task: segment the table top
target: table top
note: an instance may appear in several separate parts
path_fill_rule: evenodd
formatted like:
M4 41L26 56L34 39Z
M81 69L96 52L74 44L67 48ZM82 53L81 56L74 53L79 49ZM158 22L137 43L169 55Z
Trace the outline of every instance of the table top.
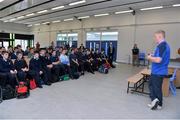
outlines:
M148 68L144 69L141 71L139 72L143 75L145 75L150 76L151 74L151 69L146 69ZM170 72L169 71L168 76L173 74L174 73Z

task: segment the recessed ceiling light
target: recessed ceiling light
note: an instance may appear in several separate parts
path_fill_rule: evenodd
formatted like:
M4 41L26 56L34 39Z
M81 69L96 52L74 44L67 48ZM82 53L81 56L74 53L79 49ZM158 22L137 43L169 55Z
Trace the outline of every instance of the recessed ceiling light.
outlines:
M19 16L21 17L17 17L17 19L21 19L25 17L26 16Z
M150 10L159 9L163 8L163 6L160 6L156 7L145 8L139 9L143 11Z
M5 0L0 0L0 2L3 2Z
M8 21L12 21L11 22L16 20L16 18L13 18Z
M34 13L31 13L26 15L27 17L35 15Z
M50 10L56 10L64 8L66 6L57 6L59 7L55 7Z
M32 24L28 25L26 26L28 27L32 27Z
M86 2L86 0L83 0L75 2L69 4L69 6L71 6L84 3Z
M58 20L56 21L52 21L52 23L57 23L62 21Z
M38 26L41 24L39 23L33 25Z
M45 23L41 23L45 25L51 23L49 22L43 22Z
M74 18L70 18L68 19L64 19L64 21L72 21L73 19Z
M129 13L133 12L133 10L126 10L128 11L123 11L115 12L115 14L118 14Z
M94 15L95 17L108 16L109 14L110 13L106 13L104 14L100 14Z
M180 4L174 4L173 7L179 7L180 5Z
M8 20L4 20L6 21L2 21L6 23L6 22L10 22Z
M78 17L78 19L86 19L91 17L89 16L81 16L83 17Z
M41 14L39 13L44 13L49 11L47 10L43 10L38 12L37 13Z

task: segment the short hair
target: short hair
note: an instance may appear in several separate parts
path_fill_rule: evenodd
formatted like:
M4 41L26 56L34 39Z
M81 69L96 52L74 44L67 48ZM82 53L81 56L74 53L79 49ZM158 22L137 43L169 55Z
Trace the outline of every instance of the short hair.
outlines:
M166 34L164 30L159 30L154 33L156 34L162 34L165 39L166 35Z
M8 51L2 51L2 55L7 54L9 54Z
M21 54L22 55L24 54L21 52L17 52L17 55Z

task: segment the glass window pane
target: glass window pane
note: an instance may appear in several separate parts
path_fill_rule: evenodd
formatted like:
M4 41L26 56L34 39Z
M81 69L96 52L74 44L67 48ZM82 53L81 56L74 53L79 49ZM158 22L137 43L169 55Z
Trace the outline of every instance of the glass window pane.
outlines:
M102 41L117 41L118 39L118 32L102 32Z
M87 41L99 41L101 37L100 36L101 33L99 32L89 32L88 34L87 32L86 38L87 36Z

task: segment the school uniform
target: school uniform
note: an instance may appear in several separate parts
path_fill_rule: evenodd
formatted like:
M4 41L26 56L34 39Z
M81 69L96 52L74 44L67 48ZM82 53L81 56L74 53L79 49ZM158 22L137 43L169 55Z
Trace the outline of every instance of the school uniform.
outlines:
M85 61L84 65L88 73L89 72L90 72L94 74L93 65L90 60L91 58L91 56L89 55L85 55L84 57Z
M42 65L40 59L36 59L32 58L30 61L29 66L29 74L31 75L34 80L35 78L36 83L38 87L42 87L42 83L41 78L42 76L42 79L47 79L47 76L44 72L41 76L40 73L40 71L43 71Z
M65 75L65 71L64 73L65 69L64 67L61 63L57 65L53 65L53 69L52 72L55 72L53 71L58 72L60 72L55 74L58 74L60 76ZM53 62L58 62L59 60L60 59L56 56L52 56L51 55L50 60L53 64ZM59 70L56 70L57 68ZM55 67L56 69L54 69Z
M51 69L46 66L52 64L50 60L46 57L44 56L40 56L39 58L41 63L44 74L46 74L45 78L46 77L47 78L43 79L43 80L46 85L50 85L50 84L52 77Z
M84 74L85 68L84 69L85 61L86 61L82 52L76 52L75 54L77 57L79 65L79 68L78 68L81 73Z
M15 60L14 66L17 71L17 77L19 81L24 81L25 83L26 79L27 73L21 70L24 68L28 68L26 61L24 59L18 60L19 59Z
M14 68L12 61L8 59L9 60L4 60L2 57L0 60L0 76L1 80L0 81L1 81L1 85L4 86L7 84L10 84L14 89L17 84L16 78L15 74L11 74L10 71L15 69Z
M77 61L77 56L75 54L70 54L69 59L70 60L70 66L73 73L72 74L76 72L78 72L78 67L80 67L74 61ZM73 60L75 60L73 61Z

